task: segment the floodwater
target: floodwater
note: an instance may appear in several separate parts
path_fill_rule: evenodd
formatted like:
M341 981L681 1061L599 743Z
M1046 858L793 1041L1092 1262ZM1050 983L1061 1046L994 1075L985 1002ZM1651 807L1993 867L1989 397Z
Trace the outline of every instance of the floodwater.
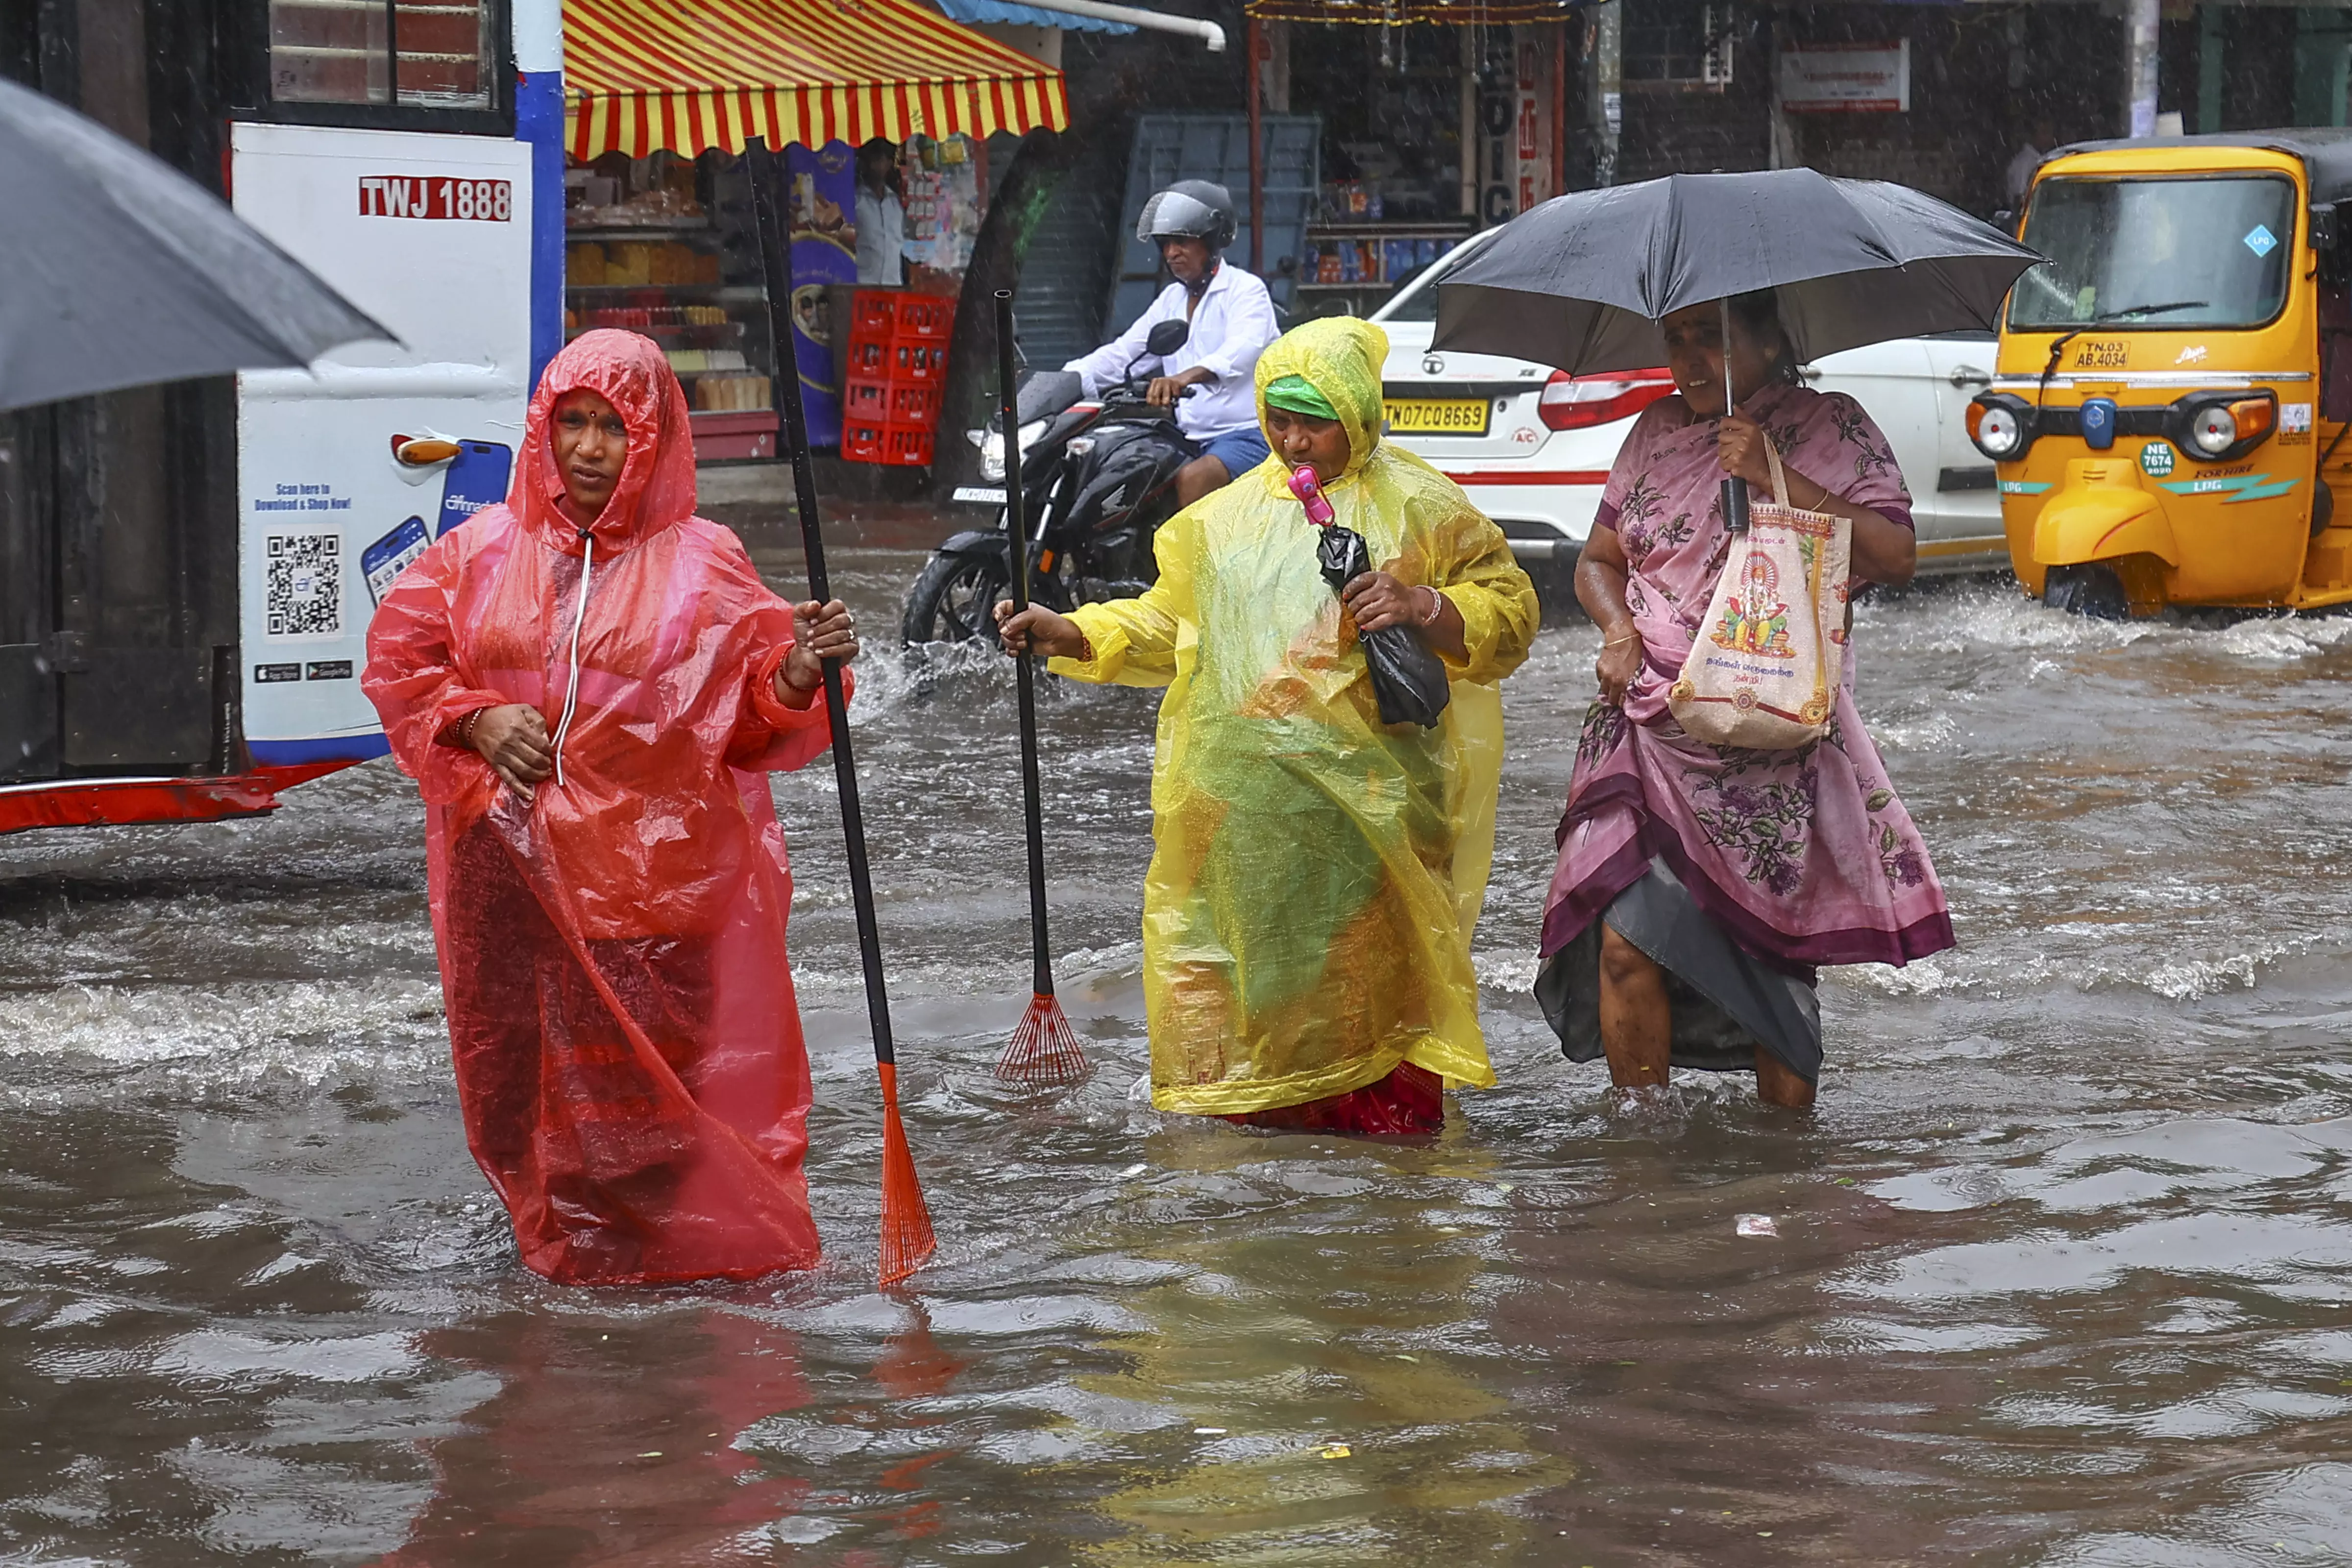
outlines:
M1098 1068L1073 1092L1013 1091L989 1073L1029 986L1009 685L1001 660L868 664L858 729L916 1151L942 1239L938 1260L901 1296L873 1289L878 1129L829 770L777 781L802 887L793 932L818 1085L812 1177L831 1259L817 1274L706 1293L558 1289L523 1272L464 1145L446 1068L414 792L381 763L295 792L271 820L20 837L0 843L0 1564L2278 1564L2352 1560L2352 619L2121 626L2065 621L1979 583L1883 599L1859 616L1863 704L1948 883L1961 948L1905 971L1833 971L1822 988L1832 1061L1811 1120L1759 1111L1745 1081L1685 1077L1680 1118L1614 1120L1601 1068L1562 1063L1523 988L1596 635L1580 622L1549 631L1508 689L1512 746L1479 964L1500 1089L1464 1095L1433 1146L1383 1147L1159 1117L1147 1107L1136 929L1148 832L1150 694L1057 688L1048 695L1051 848L1066 999ZM919 557L873 547L845 552L836 573L878 632ZM790 582L794 554L762 534L762 563Z

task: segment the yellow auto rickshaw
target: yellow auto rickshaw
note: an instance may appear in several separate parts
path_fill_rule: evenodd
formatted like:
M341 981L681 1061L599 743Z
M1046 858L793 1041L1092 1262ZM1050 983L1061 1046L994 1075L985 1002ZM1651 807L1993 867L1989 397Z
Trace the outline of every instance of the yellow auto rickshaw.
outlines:
M1969 437L1996 465L2011 563L2026 592L2056 607L2098 616L2150 615L2170 605L2313 607L2352 600L2352 511L2335 503L2352 485L2352 313L2346 301L2352 251L2352 205L2338 241L2338 203L2352 202L2352 132L2296 130L2081 144L2042 164L2032 187L2021 237L2051 259L2021 278L2010 297L1992 384L1968 409Z

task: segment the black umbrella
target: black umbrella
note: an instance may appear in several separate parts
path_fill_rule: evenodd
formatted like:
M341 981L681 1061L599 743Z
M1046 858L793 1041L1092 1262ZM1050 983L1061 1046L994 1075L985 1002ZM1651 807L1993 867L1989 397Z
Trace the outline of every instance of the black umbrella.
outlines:
M302 366L340 343L393 336L185 176L83 116L26 88L0 80L0 409L246 368Z
M2043 258L1991 226L1936 198L1892 183L1830 178L1808 168L1739 174L1678 174L1637 184L1563 195L1522 215L1441 282L1433 347L1532 359L1576 374L1651 367L1665 363L1659 320L1685 307L1771 287L1793 351L1801 360L1894 338L1994 325L2002 299L2018 276Z

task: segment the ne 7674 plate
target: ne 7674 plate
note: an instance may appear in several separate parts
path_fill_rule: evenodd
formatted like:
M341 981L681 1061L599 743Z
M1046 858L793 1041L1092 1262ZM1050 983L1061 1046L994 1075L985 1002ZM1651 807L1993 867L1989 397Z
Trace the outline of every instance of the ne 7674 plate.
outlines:
M953 502L961 503L1003 506L1008 501L1005 489L996 488L966 486L956 488L952 493Z

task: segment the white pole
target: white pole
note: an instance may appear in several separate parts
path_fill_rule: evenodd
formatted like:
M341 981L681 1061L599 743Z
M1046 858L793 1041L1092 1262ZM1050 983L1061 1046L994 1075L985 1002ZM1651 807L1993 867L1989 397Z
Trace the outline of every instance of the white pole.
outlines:
M517 68L525 74L560 72L562 67L562 0L509 0L512 42Z
M2159 0L2127 0L2126 78L2126 136L2137 139L2154 135L2158 104Z
M1140 28L1181 34L1201 38L1211 52L1222 52L1225 46L1225 32L1217 23L1129 6L1100 3L1097 0L1024 0L1034 8L1128 24Z

